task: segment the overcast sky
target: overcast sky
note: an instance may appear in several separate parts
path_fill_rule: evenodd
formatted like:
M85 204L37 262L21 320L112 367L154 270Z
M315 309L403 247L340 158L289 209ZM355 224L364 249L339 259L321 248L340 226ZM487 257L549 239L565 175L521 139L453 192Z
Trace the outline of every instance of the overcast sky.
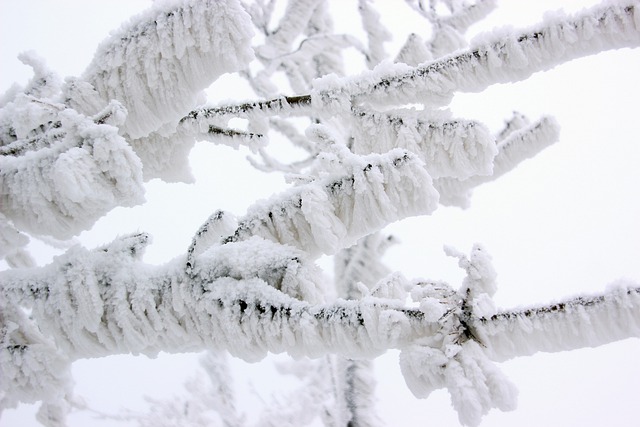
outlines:
M561 141L501 179L476 190L470 210L441 208L429 217L409 219L387 228L404 242L390 251L386 263L410 277L445 279L457 286L461 277L454 260L445 257L441 247L446 243L466 252L476 242L481 242L493 256L500 286L495 300L505 308L549 301L585 292L598 292L620 276L640 281L640 204L638 197L640 154L639 86L640 50L621 50L575 61L517 84L497 85L482 93L456 96L451 108L455 116L482 121L496 132L515 109L535 119L546 113L555 116L561 125ZM637 426L640 421L635 409L640 402L640 341L634 339L595 349L520 358L499 365L520 389L519 408L513 413L491 412L482 426L577 426L594 425ZM116 209L78 239L89 248L112 240L116 235L138 230L150 232L155 237L145 259L151 263L162 263L186 251L193 233L212 211L221 208L241 215L253 199L267 197L283 185L281 177L258 174L243 161L247 153L200 143L191 155L196 185L149 183L146 205L130 209ZM151 3L147 0L94 1L82 0L0 2L1 92L15 82L26 83L31 71L16 60L17 53L33 49L63 76L80 74L90 60L97 44L122 22ZM112 412L123 406L140 407L142 395L169 396L195 369L193 357L163 356L149 363L145 358L121 357L79 362L74 370L78 392L97 408ZM397 363L397 353L392 352L377 363L379 384L379 412L389 425L458 425L445 391L436 392L424 402L414 398L404 384ZM501 2L498 10L481 27L500 25L524 26L540 21L544 10L558 8L561 3L573 9L590 2L546 1ZM271 380L264 366L237 364L243 408L255 416L256 394L267 392ZM0 427L36 425L29 406L5 412L0 420ZM238 90L224 91L219 86L211 95L219 99L248 96ZM385 21L399 18L390 1L380 1ZM33 247L40 262L47 262L53 252L39 245ZM85 415L72 416L72 426L88 426ZM403 17L400 34L417 30ZM248 377L255 384L255 391L248 391Z

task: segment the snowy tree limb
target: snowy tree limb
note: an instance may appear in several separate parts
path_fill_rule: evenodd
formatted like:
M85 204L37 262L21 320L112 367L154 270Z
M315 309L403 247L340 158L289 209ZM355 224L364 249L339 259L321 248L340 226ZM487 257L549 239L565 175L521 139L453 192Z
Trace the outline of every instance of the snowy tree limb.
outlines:
M411 216L431 213L437 206L438 194L432 189L431 179L424 169L421 161L412 154L400 149L396 149L382 155L357 156L350 154L343 164L345 169L340 175L332 174L309 184L297 186L282 194L251 207L247 215L239 220L239 225L234 234L225 239L226 242L240 241L255 235L284 244L301 248L313 256L318 256L322 253L331 254L354 243L360 238L378 230L390 222Z
M496 179L512 170L523 161L532 157L559 140L559 126L553 117L544 117L532 124L528 124L520 115L516 115L498 137L497 154L493 162L493 173L487 176L477 175L464 179L460 179L449 177L444 177L434 180L434 185L440 195L440 203L453 206L468 207L471 191L476 187L482 184Z
M405 149L418 155L425 164L426 168L432 178L451 177L462 179L479 175L490 175L493 168L493 160L497 153L494 139L487 128L477 121L442 118L430 111L400 110L387 111L383 113L360 107L353 107L353 115L357 118L353 123L353 139L350 147L355 153L362 154L373 152L384 152L396 147Z
M244 68L254 58L250 43L252 34L250 19L237 0L197 2L186 0L179 2L159 4L132 20L101 44L92 62L82 76L82 80L92 86L81 91L67 86L67 100L71 106L79 111L90 114L97 98L105 102L115 99L124 105L128 112L127 120L122 127L123 132L134 139L143 137L167 125L174 125L190 109L197 105L200 93L222 74Z
M594 7L572 17L559 18L520 33L495 35L497 40L479 44L465 51L456 53L415 67L399 66L389 72L383 69L366 72L359 76L343 80L330 79L318 85L312 94L278 98L217 107L206 107L194 110L181 120L220 117L248 117L255 115L306 114L314 103L315 108L332 110L332 105L338 100L346 100L349 107L351 101L403 105L414 102L438 106L448 103L455 91L478 92L495 83L513 82L525 79L535 72L547 70L567 61L608 50L640 46L640 33L638 26L640 12L634 1L627 4L611 4Z
M232 244L224 245L207 256L203 253L192 275L184 273L184 258L160 267L147 265L138 260L149 236L142 234L128 237L92 251L76 248L43 268L0 272L0 282L4 296L0 356L12 370L3 370L2 388L12 398L42 398L54 392L65 379L61 366L77 359L127 353L153 355L160 351L175 352L222 349L249 360L258 360L269 352L316 357L329 353L349 357L372 357L390 348L408 349L406 367L418 366L426 348L463 351L452 367L488 357L481 369L489 369L489 361L531 354L537 351L557 351L601 344L640 335L640 287L634 285L590 297L582 297L530 309L500 312L493 315L477 316L466 309L467 299L430 285L425 288L427 299L417 308L407 307L404 301L372 296L350 301L341 300L327 304L315 304L287 295L286 281L319 280L314 269L287 248L278 255L273 243L267 250L254 242L234 249ZM485 280L476 274L478 264L470 264L468 290L474 280ZM247 254L244 268L233 264L238 252ZM31 308L31 319L20 315L20 306ZM281 267L273 269L278 263L264 254L281 256ZM464 351L466 342L476 342L480 345ZM44 362L55 355L57 361L53 366Z
M564 62L606 50L628 47L636 47L640 44L639 11L635 1L625 4L608 4L604 6L596 6L572 17L555 18L520 34L498 34L495 40L479 44L465 51L423 64L416 68L383 74L371 79L357 78L346 87L326 88L318 92L319 97L333 97L342 92L361 100L381 102L385 104L418 102L439 105L443 102L447 103L454 92L478 92L495 83L513 82L525 79L535 72L547 70Z
M59 128L53 125L42 135L47 141L47 145L36 151L28 151L23 155L0 157L0 189L3 213L17 228L34 234L49 235L61 239L67 239L92 225L99 218L116 206L131 206L143 202L141 163L131 148L119 134L116 127L96 123L93 118L84 116L71 109L65 109L55 114L60 120ZM27 101L27 105L37 114L45 114L39 106Z
M582 296L557 302L519 310L502 311L490 316L474 319L470 325L474 333L485 347L488 354L493 360L506 360L514 357L530 355L539 351L554 352L598 346L630 337L640 337L640 285L632 283L599 295Z

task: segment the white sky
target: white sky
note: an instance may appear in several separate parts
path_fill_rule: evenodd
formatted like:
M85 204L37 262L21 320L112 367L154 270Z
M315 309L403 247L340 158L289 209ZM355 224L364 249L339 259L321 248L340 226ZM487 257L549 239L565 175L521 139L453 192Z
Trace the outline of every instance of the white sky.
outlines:
M445 279L457 286L461 277L454 260L446 258L441 250L444 243L468 252L473 243L481 242L493 256L499 280L498 303L503 308L549 301L584 292L597 292L620 276L640 280L640 203L638 197L640 154L640 121L638 117L640 50L622 50L575 61L515 85L496 85L483 93L457 96L451 107L456 116L480 120L496 131L515 109L534 119L543 114L555 115L562 127L560 142L498 181L477 189L470 210L440 208L433 216L407 220L389 227L404 243L390 251L387 263L407 276ZM640 418L635 409L640 402L639 340L629 340L600 348L521 358L500 365L520 390L519 407L514 413L491 412L485 419L482 426L638 426ZM247 152L200 144L191 156L196 185L149 183L146 205L130 209L116 209L78 239L90 247L112 240L116 235L138 230L149 231L155 238L145 260L159 264L185 251L195 229L218 207L242 214L251 201L268 196L282 186L280 177L257 174L243 160ZM19 52L32 49L47 59L49 66L63 76L80 74L90 60L97 44L122 22L151 3L147 0L88 1L80 0L0 2L0 92L15 82L26 83L31 71L15 59ZM173 395L184 379L194 373L194 357L163 356L149 363L145 358L119 357L79 362L74 369L78 390L94 407L113 412L122 406L140 407L142 393L158 397ZM458 425L445 391L435 393L427 400L416 400L408 391L399 372L396 353L391 353L378 362L379 412L389 425ZM505 1L483 26L510 25L518 27L539 21L543 11L564 6L575 9L586 1ZM251 378L257 391L268 390L270 379L265 366L237 364L241 387ZM0 427L35 425L30 406L4 412ZM241 406L255 416L255 393L243 386ZM394 7L399 1L379 1L386 11L382 18L391 21L398 16ZM71 426L112 425L73 415ZM43 263L52 255L42 246L33 246ZM404 17L401 23L402 32L417 31ZM235 96L230 91L219 98Z

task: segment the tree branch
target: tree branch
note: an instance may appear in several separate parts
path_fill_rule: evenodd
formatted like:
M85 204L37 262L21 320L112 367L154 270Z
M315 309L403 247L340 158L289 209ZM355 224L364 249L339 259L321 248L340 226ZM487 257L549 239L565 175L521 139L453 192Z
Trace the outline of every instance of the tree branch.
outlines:
M535 72L547 70L557 65L579 57L591 55L606 50L628 47L637 47L640 43L640 33L635 25L636 4L597 6L573 17L541 25L529 30L474 47L416 67L400 67L398 71L384 72L376 71L366 72L357 77L326 85L310 94L215 107L207 107L195 110L181 120L220 117L248 117L254 114L268 116L283 114L306 114L314 101L320 109L337 98L401 105L413 102L439 106L449 101L455 91L478 92L495 83L513 82L525 79Z
M520 356L527 356L539 351L556 352L586 347L594 347L631 337L640 337L640 287L636 284L631 283L625 288L615 289L603 294L590 296L582 296L550 304L519 310L500 312L489 317L474 319L471 324L474 333L486 347L489 357L495 360L504 360Z

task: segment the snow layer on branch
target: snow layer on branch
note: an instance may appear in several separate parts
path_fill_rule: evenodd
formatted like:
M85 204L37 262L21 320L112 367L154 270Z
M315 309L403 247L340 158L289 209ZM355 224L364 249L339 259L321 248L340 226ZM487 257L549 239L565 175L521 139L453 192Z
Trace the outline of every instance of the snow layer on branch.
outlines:
M433 106L447 105L456 91L471 92L481 91L492 84L519 81L538 71L543 71L576 58L598 53L602 51L640 45L640 23L638 6L631 2L623 2L593 7L573 17L556 16L548 19L539 26L516 33L502 31L476 40L471 48L421 65L415 68L388 67L380 68L345 81L325 81L317 85L312 95L317 106L332 111L346 104L345 100L365 101L385 105L405 105L411 101Z
M316 357L330 352L350 357L372 357L387 349L400 347L420 336L434 333L435 324L424 319L420 312L404 309L402 303L369 297L359 301L341 301L331 304L312 304L289 296L258 276L265 274L265 279L272 282L312 278L314 271L301 272L302 261L289 258L291 248L281 248L288 256L277 263L285 269L299 269L280 275L259 262L273 263L273 243L256 240L217 247L210 257L200 256L197 275L186 275L182 258L163 266L150 266L137 259L148 239L147 235L133 235L92 251L75 247L43 268L1 271L0 279L7 304L26 306L41 330L69 360L126 353L154 355L161 351L174 352L197 351L207 348L225 349L248 360L259 360L269 352L288 352L293 355ZM236 265L238 252L253 247L258 253L265 249L265 245L270 245L266 254L262 252L243 266ZM2 382L3 391L11 394L18 384ZM231 250L224 258L232 262L225 267L226 261L213 255ZM235 279L224 274L242 276Z
M470 202L471 190L477 186L496 179L512 170L523 161L533 157L545 148L558 141L559 137L559 126L555 119L547 116L530 125L517 115L501 133L498 137L504 137L497 145L497 154L493 162L493 173L488 176L476 176L463 180L446 177L435 180L434 185L440 193L440 203L453 206L468 207Z
M471 4L465 4L459 9L455 11L449 16L441 17L439 21L456 29L461 32L465 32L471 25L483 19L488 15L496 8L497 4L496 0L478 0Z
M55 400L60 397L71 388L70 363L68 358L56 348L54 340L42 333L37 324L19 307L12 304L6 299L0 303L0 414L3 409L16 407L19 402L32 403L41 400Z
M36 264L27 252L23 249L29 242L29 237L15 228L1 212L0 215L0 259L5 259L11 267L30 267Z
M309 260L304 252L290 246L283 245L254 236L245 241L231 243L211 248L198 257L193 273L198 279L207 282L211 282L220 277L229 277L240 280L256 277L264 281L269 285L294 298L314 303L324 302L326 291L321 270Z
M585 347L593 347L630 337L640 337L640 289L636 283L619 282L616 287L601 295L582 296L548 305L517 310L500 312L492 316L475 320L472 325L474 333L487 348L488 356L494 360L504 360L520 356L530 355L539 351L556 352Z
M122 103L130 113L122 130L134 139L146 136L167 124L174 125L193 108L197 105L200 92L207 87L220 75L245 68L254 57L250 44L252 33L250 19L237 0L213 0L200 1L184 0L157 2L155 7L133 19L117 31L98 48L93 61L81 78L90 83L104 102L115 99ZM72 105L81 111L91 106L77 99L71 99Z
M493 169L493 160L497 152L494 139L486 127L474 121L434 118L432 113L414 110L399 110L382 113L358 108L354 113L356 117L352 122L354 129L352 149L356 154L367 154L373 152L385 152L395 147L403 148L418 155L425 163L426 169L433 178L448 177L463 179L477 175L490 175Z
M139 157L144 166L143 171L143 176L145 182L155 178L159 178L166 182L179 182L190 183L195 182L189 164L188 155L195 143L195 138L190 135L176 133L168 137L163 136L155 132L147 136L136 139L130 141L131 146Z
M459 421L464 425L475 426L479 425L483 416L487 414L490 409L497 408L503 411L513 410L516 406L517 389L487 357L484 350L477 342L471 340L446 351L435 348L415 345L407 347L400 353L400 366L407 385L416 397L425 398L434 390L446 387L449 392L453 406L458 414Z
M239 221L239 226L234 235L228 237L228 241L242 240L254 235L300 248L314 256L334 253L353 244L360 238L380 229L390 223L406 217L429 214L437 207L438 195L431 185L431 178L425 170L422 162L412 154L400 149L396 149L387 153L364 156L351 155L347 161L346 174L329 176L295 187L284 193L250 207L246 216Z
M138 158L113 126L96 124L92 119L81 115L67 108L52 116L55 123L41 136L46 142L46 147L17 156L1 156L0 161L0 188L2 212L17 228L35 234L52 236L59 239L67 239L92 226L97 219L117 206L131 206L143 202L142 166ZM52 107L41 102L36 102L24 97L5 107L2 112L12 116L18 130L22 126L16 121L24 121L25 131L38 123L51 123L46 116Z

